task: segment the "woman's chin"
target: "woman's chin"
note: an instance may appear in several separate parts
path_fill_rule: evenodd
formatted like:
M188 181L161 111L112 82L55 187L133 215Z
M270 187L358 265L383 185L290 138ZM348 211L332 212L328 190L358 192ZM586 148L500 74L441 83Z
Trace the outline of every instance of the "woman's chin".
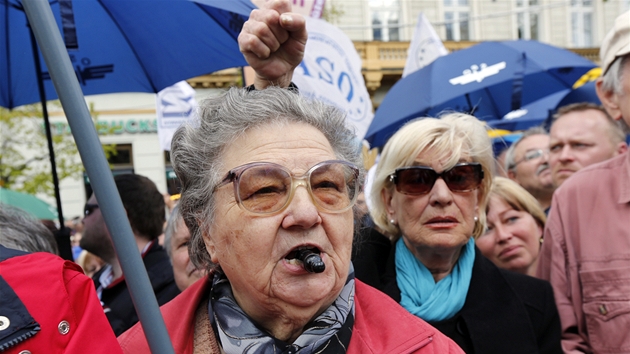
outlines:
M276 297L289 304L298 307L308 307L315 306L319 307L328 301L332 302L341 290L343 286L344 282L338 280L334 269L327 267L325 271L321 273L295 272L291 271L287 272L282 271L275 276L273 293Z

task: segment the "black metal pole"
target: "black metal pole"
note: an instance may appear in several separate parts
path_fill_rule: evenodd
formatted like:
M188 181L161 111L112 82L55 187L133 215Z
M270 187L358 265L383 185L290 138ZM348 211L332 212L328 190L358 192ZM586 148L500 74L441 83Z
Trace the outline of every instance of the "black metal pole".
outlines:
M147 274L139 252L119 194L116 188L113 177L106 160L101 144L77 79L48 1L36 0L22 0L26 14L49 71L52 80L66 115L87 173L98 201L126 279L126 283L143 328L152 353L174 354L174 351Z
M31 45L37 77L37 81L43 116L48 149L51 166L51 171L58 215L59 225L59 229L56 235L60 256L65 259L69 260L73 260L73 256L71 248L70 236L70 232L65 230L65 221L63 215L60 193L58 174L57 174L54 148L46 102L47 102L45 89L42 76L41 66L37 44L31 28L29 26Z

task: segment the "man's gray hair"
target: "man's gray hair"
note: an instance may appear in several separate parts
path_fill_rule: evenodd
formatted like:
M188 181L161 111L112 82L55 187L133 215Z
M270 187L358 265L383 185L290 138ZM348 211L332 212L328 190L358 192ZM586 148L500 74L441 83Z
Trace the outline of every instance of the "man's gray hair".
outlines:
M530 136L537 135L549 135L547 131L543 128L539 126L530 128L524 132L523 132L522 136L509 147L506 153L505 162L505 170L508 171L512 170L516 167L515 154L515 150L518 145L526 138Z
M622 85L623 81L623 69L626 64L630 59L630 54L624 55L626 56L616 58L613 62L610 67L602 77L602 89L607 92L613 92L619 95L623 94L623 89Z
M212 263L203 239L203 233L207 231L215 220L215 208L214 190L224 176L225 170L222 159L224 151L231 146L234 141L251 130L261 126L272 125L276 127L278 134L282 134L282 128L288 124L297 123L310 125L321 131L331 145L337 159L354 163L361 171L362 177L364 173L361 161L360 144L353 131L347 127L345 114L338 109L324 103L307 99L290 90L273 87L258 91L233 88L218 96L204 100L200 105L198 112L198 118L195 122L181 126L176 132L172 140L171 155L174 169L182 185L181 198L179 204L183 218L191 233L189 253L192 263L200 269L211 269L216 266Z
M0 204L0 244L5 247L19 250L27 252L46 252L58 255L58 248L53 233L43 224L22 210L2 204Z

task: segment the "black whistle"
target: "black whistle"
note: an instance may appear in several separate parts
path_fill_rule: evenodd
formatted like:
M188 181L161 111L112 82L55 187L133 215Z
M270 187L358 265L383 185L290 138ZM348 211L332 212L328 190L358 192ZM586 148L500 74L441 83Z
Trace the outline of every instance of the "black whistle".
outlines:
M325 264L322 260L319 254L307 249L298 251L297 258L303 262L304 268L307 272L312 273L322 273L325 269Z

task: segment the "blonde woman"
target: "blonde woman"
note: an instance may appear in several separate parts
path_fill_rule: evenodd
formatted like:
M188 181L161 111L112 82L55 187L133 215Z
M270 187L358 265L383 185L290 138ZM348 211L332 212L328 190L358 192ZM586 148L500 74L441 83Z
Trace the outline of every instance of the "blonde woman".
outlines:
M496 177L491 188L489 202L486 208L487 218L487 231L475 241L477 246L485 256L499 267L531 276L535 275L537 262L546 218L545 214L536 199L517 183L507 178Z

